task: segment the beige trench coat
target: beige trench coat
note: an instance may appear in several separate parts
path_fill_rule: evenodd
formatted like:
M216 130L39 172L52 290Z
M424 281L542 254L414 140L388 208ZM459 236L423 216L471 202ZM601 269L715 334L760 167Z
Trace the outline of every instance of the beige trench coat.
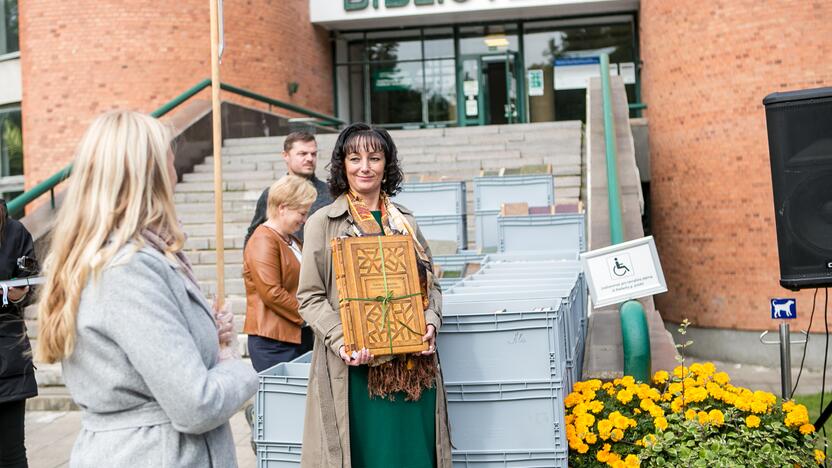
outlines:
M319 209L306 223L304 233L304 245L298 292L300 306L299 313L315 332L315 341L307 397L301 467L306 468L351 468L348 403L348 366L340 359L338 351L343 344L343 332L338 309L338 294L332 264L330 241L334 237L350 235L348 229L352 221L345 196L341 195L330 205ZM438 381L435 418L436 424L436 451L438 468L451 468L451 446L447 415L447 402L441 377ZM425 313L427 323L436 326L437 333L441 325L441 291L437 284L430 292L430 304ZM427 245L410 210L397 205L416 232L417 237L430 255Z

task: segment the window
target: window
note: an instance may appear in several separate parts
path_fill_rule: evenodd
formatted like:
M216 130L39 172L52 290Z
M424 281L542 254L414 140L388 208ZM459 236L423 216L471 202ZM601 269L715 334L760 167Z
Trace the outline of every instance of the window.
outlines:
M621 75L624 80L629 102L635 102L636 74L636 64L633 23L627 18L620 19L612 18L608 24L591 23L587 24L572 24L554 21L526 23L524 38L524 63L527 71L538 70L541 77L535 90L529 92L529 109L530 121L561 120L585 120L586 79L590 76L597 76L599 68L598 56L602 53L609 53L612 74Z
M21 117L20 107L15 107L0 108L0 195L9 200L20 194L23 187L23 149Z
M442 125L456 121L456 80L454 68L453 27L437 28L419 28L361 33L338 33L335 37L337 65L336 74L339 97L339 115L349 116L352 121L370 120L374 124L400 127ZM347 98L341 98L341 94L347 94Z
M10 53L19 51L18 4L18 0L0 0L0 55L4 55Z

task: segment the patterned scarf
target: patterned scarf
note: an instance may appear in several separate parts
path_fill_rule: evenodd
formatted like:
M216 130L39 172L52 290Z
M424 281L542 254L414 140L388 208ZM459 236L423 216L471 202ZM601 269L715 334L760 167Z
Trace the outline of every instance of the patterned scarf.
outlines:
M396 392L404 392L406 401L419 400L423 390L433 388L438 370L433 356L409 355L398 355L376 358L370 364L368 382L368 392L371 397L377 396L394 400ZM423 308L429 307L429 293L433 284L432 264L424 248L415 235L415 231L401 212L390 202L388 197L382 193L380 199L381 227L363 200L353 192L349 192L346 197L353 220L353 233L357 236L373 236L382 235L409 235L413 239L418 261Z
M165 252L169 245L169 243L164 235L157 233L150 229L144 228L140 234L143 240L149 245L164 255L168 259L177 263L180 267L179 269L185 278L191 282L199 290L200 288L190 263L182 250L179 251L172 255Z

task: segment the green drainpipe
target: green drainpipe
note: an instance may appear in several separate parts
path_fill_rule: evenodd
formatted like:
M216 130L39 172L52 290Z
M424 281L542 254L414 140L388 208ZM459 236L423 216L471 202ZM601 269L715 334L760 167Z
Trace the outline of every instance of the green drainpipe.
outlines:
M622 304L619 309L621 325L624 357L624 375L633 376L636 381L647 382L651 379L651 359L649 331L643 306L640 302L632 300ZM620 191L617 173L616 142L612 108L611 89L609 75L609 58L607 54L602 54L600 58L600 64L604 125L609 212L611 244L615 245L624 242L623 225Z

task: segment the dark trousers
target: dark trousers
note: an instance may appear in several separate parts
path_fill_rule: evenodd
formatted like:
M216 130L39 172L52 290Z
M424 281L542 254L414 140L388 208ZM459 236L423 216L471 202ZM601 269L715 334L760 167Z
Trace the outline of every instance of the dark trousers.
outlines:
M0 403L0 431L3 435L0 438L0 468L28 468L24 443L25 400Z
M314 337L311 328L307 326L301 329L301 344L289 343L259 336L251 335L248 338L248 349L250 358L253 366L258 373L263 371L279 363L291 361L312 350L314 341Z

